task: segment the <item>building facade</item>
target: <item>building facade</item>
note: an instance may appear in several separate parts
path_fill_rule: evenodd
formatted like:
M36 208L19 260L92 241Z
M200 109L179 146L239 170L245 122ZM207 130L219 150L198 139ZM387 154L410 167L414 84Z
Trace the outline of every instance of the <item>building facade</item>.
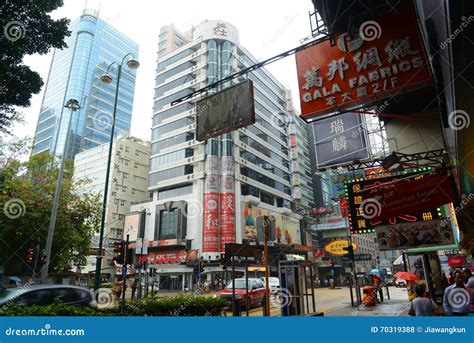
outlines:
M99 77L106 72L111 62L120 62L126 54L131 53L138 59L139 46L133 41L98 17L98 12L86 9L79 18L71 22L69 29L72 33L65 41L68 47L62 50L55 50L51 65L33 142L32 154L47 153L57 156L62 155L67 135L67 128L71 113L64 105L69 99L75 99L80 103L82 108L75 112L71 121L68 148L66 154L66 159L73 159L77 153L100 145L110 140L113 107L115 95L116 76L111 84L102 83ZM129 134L130 129L136 76L136 71L125 66L122 70L118 99L115 134ZM117 70L115 66L111 68L110 73L115 76Z
M132 212L142 211L146 206L145 238L148 242L148 267L154 268L160 279L160 284L168 286L171 277L178 288L194 281L192 263L196 257L206 262L206 267L201 276L213 280L222 270L220 263L225 244L253 239L257 236L256 218L266 215L274 215L276 222L276 244L301 245L300 216L291 211L295 199L289 125L281 125L281 117L290 117L290 108L286 90L264 67L247 75L254 82L256 124L201 142L195 141L196 117L194 106L196 98L189 99L171 107L171 102L237 71L254 64L256 60L239 42L239 33L233 25L220 21L206 21L193 29L192 39L176 31L173 26L164 27L160 34L153 121L149 186L148 190L153 193L153 200L148 203L132 206ZM168 42L179 39L185 39L183 44L166 48ZM240 77L234 84L245 79ZM209 95L220 90L215 88ZM231 85L229 81L222 89Z
M124 219L126 214L130 212L130 205L148 200L150 198L148 190L148 178L150 155L150 143L130 136L120 136L114 140L111 163L112 167L109 180L107 208L104 235L105 256L102 263L102 272L112 277L115 273L115 267L112 262L114 242L124 239ZM107 143L77 154L74 163L74 179L78 181L87 180L88 182L83 184L79 191L100 194L104 193L106 171L109 148L109 144ZM83 273L95 272L96 256L89 256L87 265L82 269ZM98 248L99 242L99 234L94 236L91 249Z

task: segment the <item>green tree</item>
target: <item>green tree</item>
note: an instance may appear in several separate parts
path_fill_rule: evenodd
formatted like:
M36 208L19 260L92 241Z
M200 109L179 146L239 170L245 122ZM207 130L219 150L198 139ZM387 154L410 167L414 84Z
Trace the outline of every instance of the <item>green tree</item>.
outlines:
M44 251L50 216L58 172L58 166L53 163L51 157L45 154L32 156L29 162L20 162L16 160L11 160L4 169L0 170L0 246L0 265L6 267L6 273L31 274L33 265L27 261L27 250L39 246L40 252ZM100 221L100 195L88 193L78 194L77 189L84 181L79 182L72 180L72 163L67 160L61 193L52 249L50 271L63 271L73 261L79 264L85 264L93 234L97 231Z
M61 49L65 47L64 37L71 35L67 28L69 20L65 18L54 20L50 17L49 13L63 5L63 0L2 0L0 7L0 132L8 132L13 121L18 120L21 116L15 107L26 107L30 105L31 96L40 92L43 82L39 74L23 64L24 55L41 54L46 54L53 48Z

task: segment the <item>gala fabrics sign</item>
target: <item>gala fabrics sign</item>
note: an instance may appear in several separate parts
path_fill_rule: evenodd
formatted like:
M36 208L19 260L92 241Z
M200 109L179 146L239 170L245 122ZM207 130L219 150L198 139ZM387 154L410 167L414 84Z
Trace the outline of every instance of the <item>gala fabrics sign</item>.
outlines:
M336 44L332 46L331 41L327 40L296 53L296 59L301 107L301 118L307 119L329 113L351 110L361 104L366 104L416 88L420 88L430 82L431 78L427 60L417 26L417 22L412 5L405 5L397 13L391 12L376 18L376 37L359 36L351 40L347 34L336 36Z

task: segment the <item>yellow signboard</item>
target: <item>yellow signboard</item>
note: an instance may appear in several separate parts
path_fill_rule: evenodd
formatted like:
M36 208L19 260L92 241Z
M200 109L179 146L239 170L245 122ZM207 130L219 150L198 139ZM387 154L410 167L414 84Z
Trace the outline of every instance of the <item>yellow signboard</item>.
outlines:
M341 239L339 240L335 240L328 243L325 247L325 251L333 255L338 256L342 256L348 253L346 252L348 251L343 250L344 247L348 247L349 245L349 241L345 239ZM358 251L358 246L357 244L353 242L352 244L354 251Z

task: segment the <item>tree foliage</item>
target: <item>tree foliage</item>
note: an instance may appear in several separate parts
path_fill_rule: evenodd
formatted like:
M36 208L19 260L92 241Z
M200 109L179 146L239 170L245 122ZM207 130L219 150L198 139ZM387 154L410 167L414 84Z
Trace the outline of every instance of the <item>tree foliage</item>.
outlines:
M13 121L17 120L20 116L15 107L26 107L30 105L31 96L40 92L43 82L39 74L23 64L24 55L41 54L47 54L51 48L61 49L67 46L63 39L70 34L67 28L69 20L65 18L53 21L49 13L63 5L63 0L3 0L0 9L0 132L7 132Z
M52 163L51 156L44 154L33 156L28 162L20 162L16 160L11 160L4 169L0 170L0 231L0 265L6 266L6 272L15 273L31 274L33 265L26 260L27 250L39 246L40 252L44 251L58 172L58 167ZM77 189L85 181L79 182L72 180L72 163L66 163L64 178L62 185L51 256L50 271L64 271L69 263L84 264L89 251L92 235L97 231L100 221L100 196L95 194L78 194Z

